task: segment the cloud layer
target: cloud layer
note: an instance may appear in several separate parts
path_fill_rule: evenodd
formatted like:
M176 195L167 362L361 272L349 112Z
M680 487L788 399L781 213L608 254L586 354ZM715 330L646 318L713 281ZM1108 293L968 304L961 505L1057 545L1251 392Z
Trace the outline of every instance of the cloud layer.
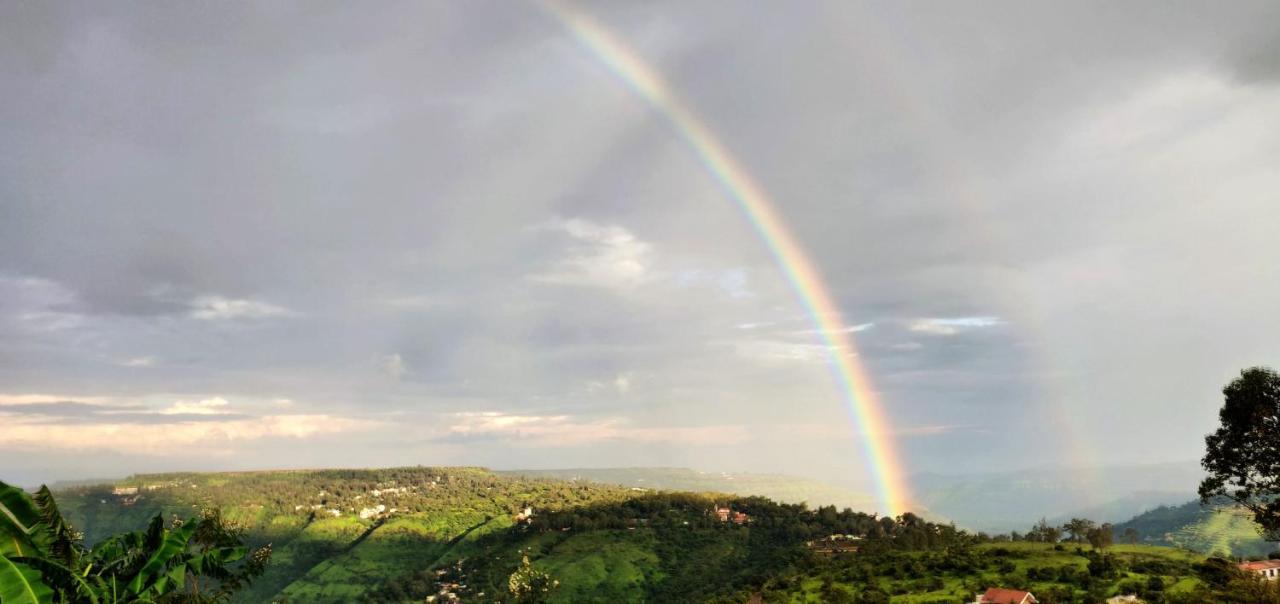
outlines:
M41 442L63 452L28 467L0 469L34 479L172 468L470 462L497 466L690 465L710 469L802 472L866 484L861 436L829 372L830 355L855 355L865 365L911 470L996 469L1050 462L1080 463L1097 450L1110 462L1194 458L1214 419L1219 386L1243 365L1280 362L1280 277L1274 259L1280 156L1280 5L1270 2L1168 6L1152 3L1050 5L809 3L741 6L698 1L580 5L636 49L769 193L833 291L857 349L828 349L760 237L667 123L532 3L400 4L380 10L251 5L133 7L9 2L0 11L0 386L14 394L0 405L0 458L17 460ZM972 441L985 430L1019 434L1035 445L1017 456Z

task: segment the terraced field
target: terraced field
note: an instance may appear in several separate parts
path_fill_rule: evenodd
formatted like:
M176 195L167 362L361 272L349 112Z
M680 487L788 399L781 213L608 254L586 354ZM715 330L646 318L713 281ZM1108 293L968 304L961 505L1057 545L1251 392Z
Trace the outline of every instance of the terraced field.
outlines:
M1157 544L1187 549L1208 555L1218 555L1228 557L1250 557L1265 556L1277 549L1277 545L1264 541L1249 513L1224 501L1211 505L1202 506L1197 500L1178 506L1162 506L1139 515L1115 528L1117 535L1129 528L1135 529L1144 543Z
M1219 510L1207 515L1198 522L1184 526L1171 534L1169 541L1176 546L1207 554L1225 556L1259 554L1268 549L1268 544L1261 539L1257 526L1247 512L1240 510Z

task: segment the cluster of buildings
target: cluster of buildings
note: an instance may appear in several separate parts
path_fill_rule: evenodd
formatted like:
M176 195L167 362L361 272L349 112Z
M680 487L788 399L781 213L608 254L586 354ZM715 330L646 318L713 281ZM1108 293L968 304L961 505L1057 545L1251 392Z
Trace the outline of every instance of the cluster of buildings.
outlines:
M437 593L426 597L425 601L429 603L439 602L450 603L461 602L460 593L465 594L468 587L465 581L465 575L463 567L464 560L460 559L451 566L436 570L436 583ZM485 597L485 592L479 592L476 597L481 598ZM451 579L449 575L458 575L459 579Z
M717 517L720 522L732 522L737 525L741 525L751 522L750 516L745 513L740 511L736 512L727 507L721 507L717 506L714 511Z
M373 518L382 514L388 510L384 504L377 504L376 506L364 508L361 509L358 514L360 519L368 519ZM392 512L396 509L392 508Z
M861 537L855 535L833 534L823 539L807 541L806 546L808 550L814 553L827 556L843 553L850 553L858 551L859 545L861 541Z

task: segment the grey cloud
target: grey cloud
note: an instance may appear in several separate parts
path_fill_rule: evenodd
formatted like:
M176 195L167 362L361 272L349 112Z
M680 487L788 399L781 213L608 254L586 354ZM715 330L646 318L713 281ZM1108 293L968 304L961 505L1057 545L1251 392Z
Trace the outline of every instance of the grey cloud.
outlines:
M818 333L752 225L666 121L536 6L473 2L458 6L391 2L374 11L342 6L30 4L0 6L0 243L0 380L10 392L93 393L124 398L183 392L297 401L294 412L406 417L423 422L469 410L625 417L639 427L705 424L726 416L759 427L785 420L842 426L847 413L822 358L795 362L737 353L752 338L819 351ZM700 2L578 4L649 61L770 195L837 300L847 325L877 325L850 335L891 420L902 426L958 426L989 417L1044 444L1021 461L976 447L960 433L902 442L909 467L943 469L958 459L972 468L1055 461L1065 454L1063 408L1118 460L1192 455L1220 383L1239 367L1277 357L1271 308L1280 295L1271 261L1277 104L1275 4L821 3L740 6ZM737 448L598 446L589 451L602 464L800 465L836 477L862 474L853 436L839 454L798 441ZM629 254L566 233L568 223L624 230L645 252ZM939 337L910 329L913 320L991 316L1002 323ZM465 454L419 442L422 455L499 465L510 450L494 440ZM1158 447L1140 446L1146 415L1182 417ZM371 466L391 459L374 437L340 448ZM107 412L69 404L44 415L89 423ZM574 465L566 452L525 449L521 462ZM120 421L200 421L117 408ZM626 394L587 386L636 374ZM337 459L317 446L296 457L316 464ZM608 260L644 270L610 277ZM139 358L163 359L146 368L121 365ZM277 445L257 444L233 465Z

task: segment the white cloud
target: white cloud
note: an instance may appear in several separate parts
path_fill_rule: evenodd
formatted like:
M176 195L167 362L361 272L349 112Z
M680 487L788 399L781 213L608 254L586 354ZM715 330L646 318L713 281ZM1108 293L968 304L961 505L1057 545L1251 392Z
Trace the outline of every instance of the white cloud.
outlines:
M998 325L1002 322L998 317L986 316L977 316L973 317L939 318L922 318L912 321L909 326L910 331L931 335L952 336L971 329L990 327Z
M621 394L625 394L629 392L631 388L631 374L624 373L616 376L613 382L614 388Z
M13 448L85 450L103 449L125 453L160 455L191 451L192 447L218 452L225 446L235 442L271 438L290 438L301 439L330 434L368 429L378 425L371 421L325 415L269 415L260 417L219 421L179 422L160 424L118 423L66 424L7 422L0 424L0 441Z
M257 416L229 412L230 403L222 397L175 401L167 407L156 409L124 397L33 394L0 394L0 406L19 413L7 415L0 425L0 443L15 449L107 450L124 453L155 455L197 451L222 454L235 452L227 446L235 442L273 438L308 438L322 435L373 429L383 424L370 420L320 414L278 413ZM79 406L64 412L22 413L23 405L52 404ZM294 404L290 399L272 399L271 404L278 409L291 408Z
M155 365L158 360L152 356L143 356L141 357L134 357L123 360L120 364L126 367L151 367Z
M764 338L740 341L733 344L736 351L740 356L766 361L827 362L832 352L841 353L846 353L845 349L832 347L824 344L804 343Z
M621 394L626 394L630 392L632 385L633 374L629 372L623 372L615 375L613 379L609 380L593 380L586 382L585 389L588 394L612 393Z
M835 331L841 333L856 333L868 330L874 327L875 323L867 322L869 323L864 323L837 328ZM814 329L808 329L797 333L810 334L817 334L824 333L822 330Z
M697 269L686 269L677 271L671 276L679 287L707 286L712 287L735 299L752 298L756 295L748 285L749 278L745 269L738 267L721 270Z
M181 400L176 401L170 406L160 410L159 413L168 415L177 414L214 415L224 414L228 413L227 409L229 402L225 399L221 397L215 397L195 401Z
M295 313L285 308L265 302L243 299L232 299L219 296L200 296L190 302L191 316L197 319L213 321L218 320L249 319L260 319L281 316L288 316Z
M408 369L402 357L399 353L395 353L382 357L380 363L380 367L383 373L396 380L400 379L407 373Z
M0 405L18 405L38 403L48 403L72 400L89 404L106 404L114 400L108 397L68 395L58 395L31 393L29 394L0 394Z
M1256 91L1235 85L1231 80L1210 73L1193 71L1175 74L1144 83L1129 96L1116 103L1094 108L1081 120L1078 129L1064 141L1068 146L1086 150L1090 152L1137 150L1162 153L1175 146L1178 139L1226 116L1238 114L1240 109L1248 109ZM1232 147L1239 149L1248 147L1249 137L1266 137L1264 133L1237 132Z
M724 425L693 427L634 427L621 417L587 421L581 421L567 415L520 415L497 412L464 412L453 415L453 423L445 430L448 436L466 438L498 438L510 440L514 443L550 447L583 445L611 441L625 441L645 443L676 443L688 445L724 445L745 442L749 436L746 427L737 425Z
M619 226L598 224L581 219L554 221L543 228L565 232L576 242L569 249L567 255L555 263L548 271L532 274L528 278L540 282L570 285L582 285L624 290L631 289L643 284L650 276L651 245L637 238L628 230Z

